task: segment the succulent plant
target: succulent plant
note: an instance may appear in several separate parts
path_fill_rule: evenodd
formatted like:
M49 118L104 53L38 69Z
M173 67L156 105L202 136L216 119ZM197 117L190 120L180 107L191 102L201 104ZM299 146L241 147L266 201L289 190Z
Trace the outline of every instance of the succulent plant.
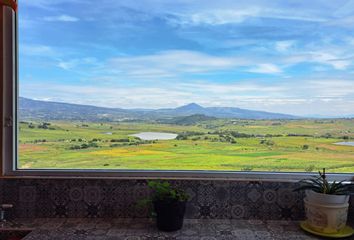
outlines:
M319 176L314 176L310 178L301 180L299 181L300 185L301 186L297 188L293 191L310 190L319 193L334 195L350 195L354 193L354 184L346 180L340 181L339 182L335 181L332 182L328 181L326 174L325 167L322 172L320 170L319 172Z

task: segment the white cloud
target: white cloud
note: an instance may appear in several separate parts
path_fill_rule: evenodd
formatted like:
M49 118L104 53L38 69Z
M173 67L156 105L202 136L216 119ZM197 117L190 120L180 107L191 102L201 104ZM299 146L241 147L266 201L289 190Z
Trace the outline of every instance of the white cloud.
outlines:
M248 69L249 72L257 73L270 74L277 74L282 73L282 69L277 66L273 64L259 64L258 66Z
M109 107L134 108L162 108L179 106L193 102L206 106L225 106L285 113L299 115L320 115L333 116L354 114L354 81L341 81L329 80L321 81L309 80L301 83L288 82L281 84L238 83L226 84L209 84L205 82L193 83L189 84L177 83L162 84L158 86L137 86L129 87L122 85L97 86L95 85L66 85L62 84L42 85L28 84L21 88L21 95L41 99L49 98L53 100L83 104L88 104ZM334 94L331 90L336 86L341 89ZM346 97L349 93L351 97Z
M61 61L58 63L58 67L64 69L64 70L68 70L71 69L77 65L77 62L75 61Z
M133 1L122 1L112 5L118 6L122 6L155 15L162 16L174 16L169 19L173 24L192 25L218 25L231 23L232 24L237 24L257 18L265 18L306 21L315 22L324 22L331 18L331 13L338 8L338 4L308 4L303 1L296 4L288 3L285 1L254 1L240 0L236 1L228 0L209 1L201 0L188 1L182 0L170 2L166 1L142 0L137 3Z
M334 68L340 70L344 70L349 66L350 66L352 62L349 60L342 59L342 57L337 55L334 53L327 52L323 51L324 52L316 52L312 53L312 59L313 61L327 64L331 65Z
M346 39L347 43L353 46L354 46L354 37L347 37Z
M25 55L34 56L52 56L56 54L56 52L52 47L44 45L28 44L21 44L20 47L20 53Z
M181 23L186 24L190 24L194 25L205 24L216 25L232 23L240 23L247 19L247 18L257 16L261 9L254 7L253 8L243 9L233 10L235 9L214 9L202 12L198 12L191 14L187 14L181 17Z
M221 0L217 1L195 1L192 3L189 1L178 1L177 8L173 9L168 9L168 6L160 2L154 2L148 10L154 12L157 8L159 12L155 12L155 14L163 14L167 11L168 15L174 15L175 17L170 19L173 24L192 25L207 25L238 24L249 21L254 24L261 19L270 19L287 20L307 22L325 23L332 18L332 12L339 6L321 6L302 3L296 4L287 4L286 2L272 1L236 1ZM133 5L132 7L138 8Z
M246 56L242 55L232 56L217 56L195 51L177 50L164 51L149 55L135 56L123 56L110 59L105 63L105 67L102 69L102 73L133 78L152 78L175 77L184 74L191 74L214 73L218 71L240 72L243 71L264 74L278 74L285 73L284 68L288 68L301 63L315 63L323 65L327 65L337 70L346 70L353 65L353 60L348 54L341 49L334 49L328 48L326 51L321 49L313 51L300 50L295 53L288 54L284 54L277 56L267 56L251 54ZM278 42L278 50L285 51L292 46L293 42L286 41L282 42Z
M324 80L300 79L277 82L266 82L260 83L255 80L235 81L228 83L218 83L207 81L181 82L177 80L168 82L160 82L153 85L147 84L136 84L130 85L120 82L105 83L95 79L92 85L88 83L79 85L53 84L49 85L23 84L20 90L22 96L42 99L49 98L56 100L82 104L89 104L108 107L135 108L159 108L174 107L194 102L206 106L224 106L239 107L248 109L261 110L299 115L348 115L354 113L354 80L322 79Z
M354 97L354 80L330 79L332 80L312 80L308 81L308 83L305 87L314 95L318 97L324 98L339 97L345 97L348 95L353 95ZM354 111L354 104L352 110Z
M326 25L331 26L335 26L343 28L349 28L349 29L353 28L354 24L354 16L350 15L350 16L339 18L333 19L335 20L331 20L327 22L326 21Z
M70 70L74 69L78 67L89 66L98 66L100 65L96 58L91 57L88 57L84 58L80 58L65 60L59 60L57 66L65 70Z
M300 50L298 54L293 54L279 59L285 63L292 65L303 63L311 62L316 63L333 66L332 67L337 70L345 70L353 64L353 60L349 56L350 52L348 52L348 49L342 48L344 49L334 50L329 48L325 49L305 52Z
M266 94L274 96L283 91L288 90L282 86L267 85L263 84L255 83L248 83L248 81L240 83L232 83L226 84L218 83L220 84L203 81L204 82L188 83L181 83L177 85L179 90L183 91L198 92L199 94L203 94L212 96L215 95L224 96L229 95L236 96L244 95L244 94L253 96L258 95L262 95Z
M115 74L120 76L125 75L130 77L149 78L174 77L183 74L194 74L207 73L219 71L233 71L238 72L243 71L267 74L278 74L283 72L281 68L274 64L263 63L263 59L256 56L254 57L250 56L246 57L240 56L232 56L224 57L216 56L194 51L170 50L172 51L165 51L150 55L136 56L128 56L113 58L108 61L104 70L105 73ZM248 70L241 70L245 68Z
M58 15L60 16L55 16L45 17L44 20L46 21L55 22L53 21L64 22L75 22L79 21L79 18L67 15Z
M280 52L285 52L287 51L293 46L294 42L292 41L279 41L275 43L275 49Z
M343 113L353 112L354 87L352 78L354 42L347 27L352 25L352 10L348 7L336 12L337 4L330 1L322 4L316 1L312 3L299 2L295 4L276 1L219 0L215 1L198 0L194 1L180 0L173 1L153 0L126 1L103 0L97 5L87 4L87 0L31 0L21 4L47 8L45 21L56 21L73 22L90 17L97 19L92 24L100 24L101 17L111 22L110 31L124 22L124 28L138 19L150 34L149 25L151 20L172 21L186 26L172 27L161 40L161 46L157 46L160 42L144 42L143 52L156 50L154 54L135 56L129 55L115 57L99 63L82 58L88 49L94 49L93 54L98 53L97 57L117 55L119 50L131 54L124 44L114 44L121 40L114 41L117 35L124 35L123 42L141 32L116 31L114 36L102 36L102 41L93 46L89 38L83 36L74 49L61 49L53 43L52 47L38 44L28 45L20 45L21 54L29 55L28 60L37 59L31 56L50 57L36 61L42 63L38 69L43 69L45 64L81 74L72 76L72 82L91 83L93 85L73 86L45 86L41 85L27 89L22 84L20 91L25 91L26 95L44 99L48 97L64 101L116 107L173 107L191 102L196 102L206 106L215 105L240 107L297 114L325 114L336 111ZM68 8L82 6L81 11L73 15L61 15L59 9L64 2ZM230 80L234 75L238 80L244 76L241 72L260 73L254 81ZM41 38L36 39L35 28L30 28L26 33L26 40L36 43L43 42ZM186 46L205 52L185 50L172 50L164 45L166 40L177 47ZM49 81L34 71L33 81ZM301 25L292 21L283 21L283 19L291 20L312 21ZM37 25L44 23L35 13L31 19L35 19ZM127 44L139 50L139 41L134 41ZM22 25L27 28L35 23L26 20ZM204 77L208 80L198 82L194 79ZM237 26L218 26L223 24L237 24ZM122 16L118 14L123 9L127 11ZM115 21L118 16L125 21ZM312 31L315 25L319 31ZM307 79L302 78L308 72ZM54 77L51 81L60 81ZM334 25L339 27L332 31ZM161 36L153 35L157 39Z
M175 76L181 73L202 73L214 71L231 69L240 66L248 65L248 60L238 58L213 56L203 53L192 51L186 51L176 50L174 51L166 51L150 55L140 56L118 57L108 61L106 70L110 72L132 76L145 77L160 77Z
M49 10L55 10L54 6L57 5L65 3L65 4L80 3L87 3L87 1L83 0L49 0L51 1L45 0L33 0L29 1L22 1L21 0L20 5L24 5L34 7L41 8Z

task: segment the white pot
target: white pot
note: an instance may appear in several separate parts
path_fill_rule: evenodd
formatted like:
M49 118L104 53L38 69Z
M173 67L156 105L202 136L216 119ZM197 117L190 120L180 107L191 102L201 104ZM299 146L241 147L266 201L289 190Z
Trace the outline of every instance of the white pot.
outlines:
M317 232L326 233L337 233L346 226L348 212L349 202L341 203L328 203L331 201L338 202L339 200L335 198L327 198L328 194L319 194L327 196L324 198L319 198L321 202L328 202L325 204L317 202L319 195L309 195L314 198L304 198L306 216L307 218L307 223L311 229Z
M307 190L305 191L306 195L306 199L311 202L314 203L327 205L327 204L331 205L332 204L344 204L349 202L349 195L335 195L319 193L315 192L311 190Z

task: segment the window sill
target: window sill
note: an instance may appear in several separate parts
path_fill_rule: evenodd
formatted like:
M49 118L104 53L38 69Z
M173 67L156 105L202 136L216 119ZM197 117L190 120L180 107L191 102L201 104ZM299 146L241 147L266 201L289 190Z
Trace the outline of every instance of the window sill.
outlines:
M118 170L109 170L111 171L103 170L17 170L15 171L9 171L1 177L4 178L31 178L72 179L131 179L163 179L194 180L207 180L250 181L273 182L296 182L302 179L315 175L317 173L292 173L286 172L282 173L278 172L242 172L220 171L142 171L126 170L122 171ZM351 174L328 174L328 179L333 181L348 180L354 181L354 176Z

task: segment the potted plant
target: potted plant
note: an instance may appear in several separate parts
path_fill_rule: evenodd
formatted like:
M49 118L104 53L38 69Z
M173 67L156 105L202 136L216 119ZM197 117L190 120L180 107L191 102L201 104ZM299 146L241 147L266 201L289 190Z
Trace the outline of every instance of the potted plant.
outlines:
M332 234L340 232L346 225L350 194L353 194L353 184L345 181L335 182L337 181L329 182L326 175L325 168L323 172L319 171L319 175L308 179L304 179L300 181L300 187L294 191L305 190L306 196L304 200L306 217L307 218L306 225L314 231L320 233Z
M148 181L148 185L152 192L152 196L148 199L143 200L144 206L148 203L152 204L153 214L156 218L157 228L162 231L176 231L182 228L186 205L189 196L182 190L171 186L169 182L165 181L154 181Z

